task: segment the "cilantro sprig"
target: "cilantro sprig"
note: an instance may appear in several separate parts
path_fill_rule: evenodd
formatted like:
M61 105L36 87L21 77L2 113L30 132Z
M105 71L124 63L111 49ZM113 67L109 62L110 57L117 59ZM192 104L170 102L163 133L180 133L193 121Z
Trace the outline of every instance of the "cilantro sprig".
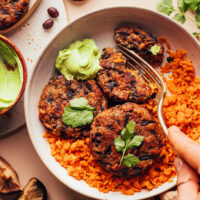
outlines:
M73 127L74 128L86 125L91 123L94 117L93 114L93 112L95 108L91 107L88 103L88 100L82 97L78 98L76 98L70 101L70 105L66 106L64 109L64 113L62 116L62 121L67 125L69 125Z
M118 152L122 152L122 156L120 161L120 165L121 163L127 167L131 167L136 165L140 163L140 159L132 154L129 154L125 156L127 150L131 148L135 148L140 146L142 144L143 140L143 136L137 136L139 135L134 136L134 133L136 124L132 119L121 132L121 136L116 137L114 141L114 143L115 147Z
M157 10L169 16L173 13L174 13L173 19L183 24L187 21L185 20L188 19L195 23L198 28L200 28L200 0L177 0L177 4L178 10L175 9L172 3L172 0L162 0L158 1L156 6ZM195 13L195 19L194 19L186 14L187 11L192 11L190 12ZM200 33L195 32L192 34L196 37L200 37Z

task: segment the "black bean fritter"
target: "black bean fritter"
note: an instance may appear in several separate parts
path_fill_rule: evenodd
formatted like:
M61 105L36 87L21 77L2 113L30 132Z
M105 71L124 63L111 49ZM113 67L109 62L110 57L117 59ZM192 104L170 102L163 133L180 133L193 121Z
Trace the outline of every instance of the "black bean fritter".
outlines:
M121 27L123 28L116 29L115 32L115 36L114 36L117 43L121 44L126 47L133 50L145 60L150 64L153 66L160 66L161 62L162 64L164 49L161 43L150 33L148 33L138 28L128 27ZM156 45L160 47L160 51L155 55L154 56L150 50L152 46L153 46Z
M115 102L126 102L128 101L141 103L146 101L147 100L152 97L153 93L151 88L147 82L134 70L133 69L129 69L125 66L126 60L124 56L120 53L115 53L113 49L112 48L108 48L103 51L100 61L100 64L102 68L98 74L97 79L98 83L106 97L110 99Z
M29 7L30 0L0 0L0 30L1 30L5 29L11 26L21 19L27 12Z
M146 109L141 106L134 103L127 103L125 104L116 106L106 110L97 115L94 120L91 127L90 138L90 149L93 156L95 160L99 163L101 167L107 171L119 176L135 176L141 173L152 165L159 156L161 152L162 142L162 136L160 128ZM129 168L119 163L123 154L115 149L114 142L115 138L121 135L121 131L127 124L130 120L135 120L136 126L134 134L143 136L143 142L141 146L137 148L127 149L126 155L130 153L140 158L140 163L137 165Z
M62 115L64 111L65 106L69 105L70 100L80 97L85 97L88 101L89 105L96 108L94 111L94 117L100 112L107 109L107 101L103 95L101 91L94 80L81 81L74 79L71 81L66 80L65 76L61 75L60 76L56 76L50 79L49 83L46 85L40 98L39 107L39 118L44 125L48 130L51 133L58 136L62 136L66 138L72 138L85 137L89 136L89 131L90 125L78 127L79 128L74 128L70 126L65 125L62 121Z

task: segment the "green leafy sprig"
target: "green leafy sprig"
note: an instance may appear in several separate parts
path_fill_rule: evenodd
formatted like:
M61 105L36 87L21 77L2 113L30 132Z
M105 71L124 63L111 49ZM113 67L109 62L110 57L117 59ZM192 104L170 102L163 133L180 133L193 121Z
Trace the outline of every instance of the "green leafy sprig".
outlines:
M74 128L86 125L91 123L94 117L93 114L93 112L95 108L91 107L88 103L88 100L82 97L78 98L76 98L70 101L70 105L66 106L64 109L64 113L62 116L62 120L66 125L70 125Z
M121 163L127 167L131 167L136 165L140 163L140 159L132 154L129 154L125 156L126 151L130 148L134 148L138 147L142 144L143 140L143 136L137 136L139 135L134 136L134 133L136 124L132 119L121 132L121 136L119 136L115 138L114 143L115 147L118 152L122 152L122 155L120 163L121 165Z
M198 28L200 28L200 0L177 0L177 4L178 10L176 10L172 4L172 0L162 0L158 1L156 6L157 10L169 16L174 12L175 12L173 19L174 19L180 23L184 24L186 21L186 19L188 19L195 23ZM195 19L192 18L185 13L189 10L195 13ZM195 32L192 34L196 37L200 37L200 33Z

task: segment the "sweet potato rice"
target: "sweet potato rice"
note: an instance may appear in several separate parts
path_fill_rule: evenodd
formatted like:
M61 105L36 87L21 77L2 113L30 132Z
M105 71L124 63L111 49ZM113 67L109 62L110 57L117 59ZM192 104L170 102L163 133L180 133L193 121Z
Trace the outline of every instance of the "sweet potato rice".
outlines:
M127 195L131 195L144 189L152 190L163 184L163 183L172 181L176 174L173 163L176 156L165 136L162 141L163 145L160 157L156 163L148 170L143 174L133 178L129 179L112 175L104 171L94 160L91 154L88 146L89 142L89 138L82 140L73 141L73 140L56 137L47 133L44 136L50 144L51 152L52 156L65 168L66 168L70 176L72 176L78 180L84 180L89 186L97 188L100 192L119 191ZM165 74L166 73L172 72L167 81L165 79L168 90L171 94L165 97L163 112L167 126L176 125L180 127L182 131L195 140L199 139L200 133L200 123L199 119L200 113L200 79L195 77L194 67L191 61L187 60L185 51L181 49L175 52L171 52L168 44L168 50L166 51L169 55L167 64L161 68L161 73ZM157 109L152 100L149 100L144 106L156 117Z

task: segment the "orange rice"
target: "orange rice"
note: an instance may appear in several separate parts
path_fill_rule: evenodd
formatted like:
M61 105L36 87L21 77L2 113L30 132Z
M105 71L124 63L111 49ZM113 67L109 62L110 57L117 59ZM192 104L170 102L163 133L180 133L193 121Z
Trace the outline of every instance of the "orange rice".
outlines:
M75 141L56 137L47 133L44 136L50 144L51 152L52 156L68 171L68 174L79 180L84 180L89 186L97 188L100 192L119 191L124 194L131 195L144 189L152 190L163 184L163 183L173 181L173 179L176 175L175 169L173 164L176 156L167 139L164 137L162 142L163 144L160 157L154 165L142 175L129 179L113 176L102 169L94 160L91 154L88 146L89 142L89 139ZM163 112L167 126L176 125L180 127L182 131L183 131L192 138L196 140L200 137L200 78L195 78L194 67L191 61L188 61L184 54L186 54L184 50L179 50L175 52L168 51L170 57L174 57L173 61L165 65L160 71L163 73L173 72L169 80L166 80L167 87L171 94L165 98ZM156 117L157 108L154 104L152 99L147 104L143 105Z

